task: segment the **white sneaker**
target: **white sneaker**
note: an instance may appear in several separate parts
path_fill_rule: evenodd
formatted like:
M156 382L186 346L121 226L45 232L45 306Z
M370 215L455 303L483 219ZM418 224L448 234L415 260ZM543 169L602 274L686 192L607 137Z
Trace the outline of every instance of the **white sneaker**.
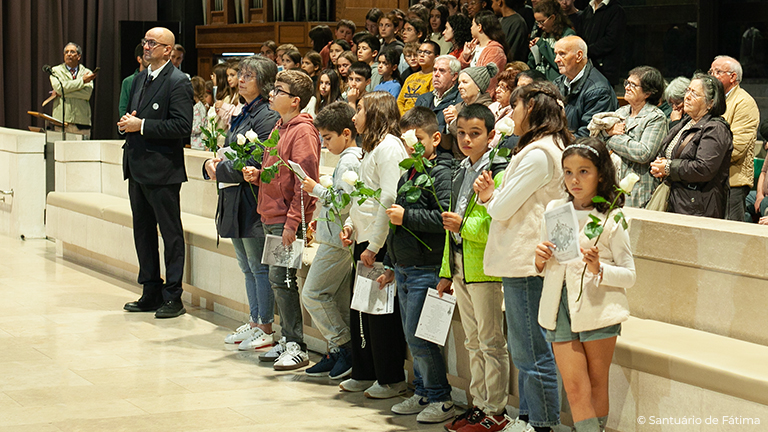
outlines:
M369 388L374 382L369 380L358 380L350 378L341 382L339 386L341 390L349 392L361 392Z
M253 350L265 347L270 346L274 343L272 335L268 335L262 330L257 327L253 329L252 336L245 340L240 343L238 349L241 351L246 351Z
M285 353L286 345L286 340L283 336L276 345L271 348L268 352L259 356L259 360L263 362L273 362L277 360L284 351Z
M307 366L309 362L308 352L302 350L299 344L292 342L288 342L286 345L286 349L275 362L274 366L274 370L279 371L287 371L296 369Z
M377 380L374 384L365 391L364 395L369 398L376 399L387 399L401 395L406 392L407 388L405 381L399 382L399 383L380 385Z
M417 418L417 422L422 423L441 423L455 417L455 410L453 401L446 401L444 402L435 402L431 403L418 414Z
M252 329L249 323L245 323L239 327L232 333L225 337L225 344L236 344L241 342L247 339L251 336Z
M415 414L419 413L426 408L429 404L428 400L422 396L416 395L415 394L411 397L403 401L398 403L391 407L391 411L396 414L404 415L408 415Z
M514 420L508 416L504 415L508 422L507 426L500 432L535 432L532 426L531 426L526 422L520 419L519 417Z

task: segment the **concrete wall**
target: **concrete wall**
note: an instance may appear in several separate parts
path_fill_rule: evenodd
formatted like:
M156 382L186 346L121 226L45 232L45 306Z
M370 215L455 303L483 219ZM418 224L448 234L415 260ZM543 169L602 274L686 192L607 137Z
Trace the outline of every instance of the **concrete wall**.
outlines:
M45 134L5 128L0 128L0 190L8 192L13 191L13 195L7 194L0 194L0 232L13 237L40 238L45 236L44 220L45 198L45 185L46 179L44 153L45 145Z

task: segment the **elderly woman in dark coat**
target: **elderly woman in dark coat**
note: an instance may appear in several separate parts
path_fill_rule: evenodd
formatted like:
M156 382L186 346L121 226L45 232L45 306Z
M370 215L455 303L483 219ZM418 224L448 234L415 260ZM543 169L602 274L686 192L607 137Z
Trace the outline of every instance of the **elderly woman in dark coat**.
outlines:
M265 57L253 56L242 60L238 74L239 94L246 100L241 113L231 119L231 126L224 145L217 158L206 160L203 169L204 178L216 180L219 192L216 220L218 234L224 238L231 238L240 267L244 274L246 290L250 309L250 321L225 338L225 343L239 343L239 350L251 350L272 344L272 323L274 319L274 295L268 279L268 266L261 264L265 236L257 209L258 188L245 181L241 171L234 169L234 162L221 156L239 136L253 130L261 141L268 139L280 115L269 108L269 93L273 88L277 72L276 64ZM256 161L250 160L247 164L261 168Z
M669 132L662 145L662 154L651 165L651 172L654 177L661 178L670 186L670 192L667 211L677 213L718 218L724 218L729 189L728 184L730 159L733 148L731 131L727 122L721 117L726 108L723 86L717 79L705 74L695 74L689 85L684 100L684 118Z

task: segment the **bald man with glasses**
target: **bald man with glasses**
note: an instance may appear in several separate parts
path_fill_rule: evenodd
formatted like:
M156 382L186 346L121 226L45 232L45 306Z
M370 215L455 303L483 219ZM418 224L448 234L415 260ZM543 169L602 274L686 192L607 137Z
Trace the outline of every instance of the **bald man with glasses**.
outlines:
M186 312L181 301L185 248L180 213L180 187L187 179L185 168L183 138L190 136L193 116L193 92L189 79L169 61L175 41L174 34L167 29L159 27L148 30L142 42L145 58L149 67L138 74L132 84L127 111L117 124L119 131L125 135L123 163L124 178L129 181L129 196L132 210L134 240L139 263L138 283L144 287L141 299L125 304L124 309L130 312L155 312L155 318L173 318ZM165 281L161 278L157 231L158 226L163 239L166 274Z

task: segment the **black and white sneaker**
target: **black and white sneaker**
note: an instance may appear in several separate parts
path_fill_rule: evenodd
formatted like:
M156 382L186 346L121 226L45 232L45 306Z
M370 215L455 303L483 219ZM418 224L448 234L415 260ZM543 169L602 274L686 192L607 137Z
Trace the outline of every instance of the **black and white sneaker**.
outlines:
M274 362L285 352L286 348L286 341L285 337L282 337L277 344L272 347L268 352L259 356L259 360L263 362Z
M288 342L286 345L286 351L275 361L274 370L279 371L285 371L294 370L309 365L309 360L308 353L302 350L298 344L294 342Z

